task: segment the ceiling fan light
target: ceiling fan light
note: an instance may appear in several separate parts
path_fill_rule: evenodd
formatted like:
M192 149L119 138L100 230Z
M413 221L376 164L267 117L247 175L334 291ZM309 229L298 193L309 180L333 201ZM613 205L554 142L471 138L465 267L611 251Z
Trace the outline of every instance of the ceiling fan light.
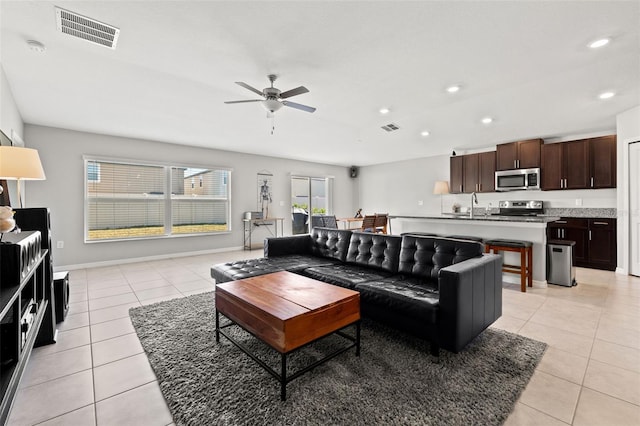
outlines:
M267 111L272 113L278 110L282 107L282 103L274 99L267 99L261 102L263 106Z

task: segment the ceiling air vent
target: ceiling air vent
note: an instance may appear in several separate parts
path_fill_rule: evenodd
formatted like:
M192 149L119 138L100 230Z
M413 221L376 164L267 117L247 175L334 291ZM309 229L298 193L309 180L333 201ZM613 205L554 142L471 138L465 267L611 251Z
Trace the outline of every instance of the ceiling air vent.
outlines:
M119 29L115 27L75 13L67 10L56 7L56 15L57 29L63 33L86 40L93 43L113 49L115 49L119 34Z
M393 123L391 123L380 127L383 129L388 132L399 130L399 126Z

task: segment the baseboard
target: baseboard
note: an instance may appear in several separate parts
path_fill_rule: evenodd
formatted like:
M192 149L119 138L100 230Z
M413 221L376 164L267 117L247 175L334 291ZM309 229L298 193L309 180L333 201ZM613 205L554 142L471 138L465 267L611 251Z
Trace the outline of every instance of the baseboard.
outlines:
M625 269L621 267L617 267L615 270L615 273L618 274L624 275L628 275L626 270Z
M507 275L503 274L503 281L504 283L515 284L519 286L521 285L521 281L519 276L516 276L512 274ZM532 280L532 284L535 286L539 286L546 287L547 285L547 281L545 280L540 281L538 280Z
M63 265L54 266L54 272L74 270L110 266L148 261L160 260L172 258L177 258L202 255L219 253L244 250L242 245L237 247L229 247L217 249L175 253L169 254L143 257L109 260L110 261L93 262L81 264Z

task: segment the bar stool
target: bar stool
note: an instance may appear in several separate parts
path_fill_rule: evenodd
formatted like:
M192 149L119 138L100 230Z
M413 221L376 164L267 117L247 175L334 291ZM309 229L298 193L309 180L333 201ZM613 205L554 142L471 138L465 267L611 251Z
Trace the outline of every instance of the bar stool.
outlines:
M489 254L492 250L497 255L500 251L515 252L520 253L520 265L513 265L503 264L502 272L513 273L520 274L521 280L521 292L526 292L526 286L532 287L532 251L533 243L528 241L499 239L494 239L492 240L485 240L485 252Z

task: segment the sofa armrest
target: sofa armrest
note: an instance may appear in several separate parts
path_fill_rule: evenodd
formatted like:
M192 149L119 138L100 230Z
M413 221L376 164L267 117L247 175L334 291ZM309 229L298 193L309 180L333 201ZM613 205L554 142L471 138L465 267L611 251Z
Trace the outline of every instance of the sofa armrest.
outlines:
M480 257L472 258L439 270L439 292L440 296L438 324L439 342L441 347L454 352L458 352L485 329L502 315L502 257L494 254L485 254Z
M269 237L264 240L264 257L271 257L298 254L309 254L311 249L312 243L311 235L305 234L300 235L281 237Z

